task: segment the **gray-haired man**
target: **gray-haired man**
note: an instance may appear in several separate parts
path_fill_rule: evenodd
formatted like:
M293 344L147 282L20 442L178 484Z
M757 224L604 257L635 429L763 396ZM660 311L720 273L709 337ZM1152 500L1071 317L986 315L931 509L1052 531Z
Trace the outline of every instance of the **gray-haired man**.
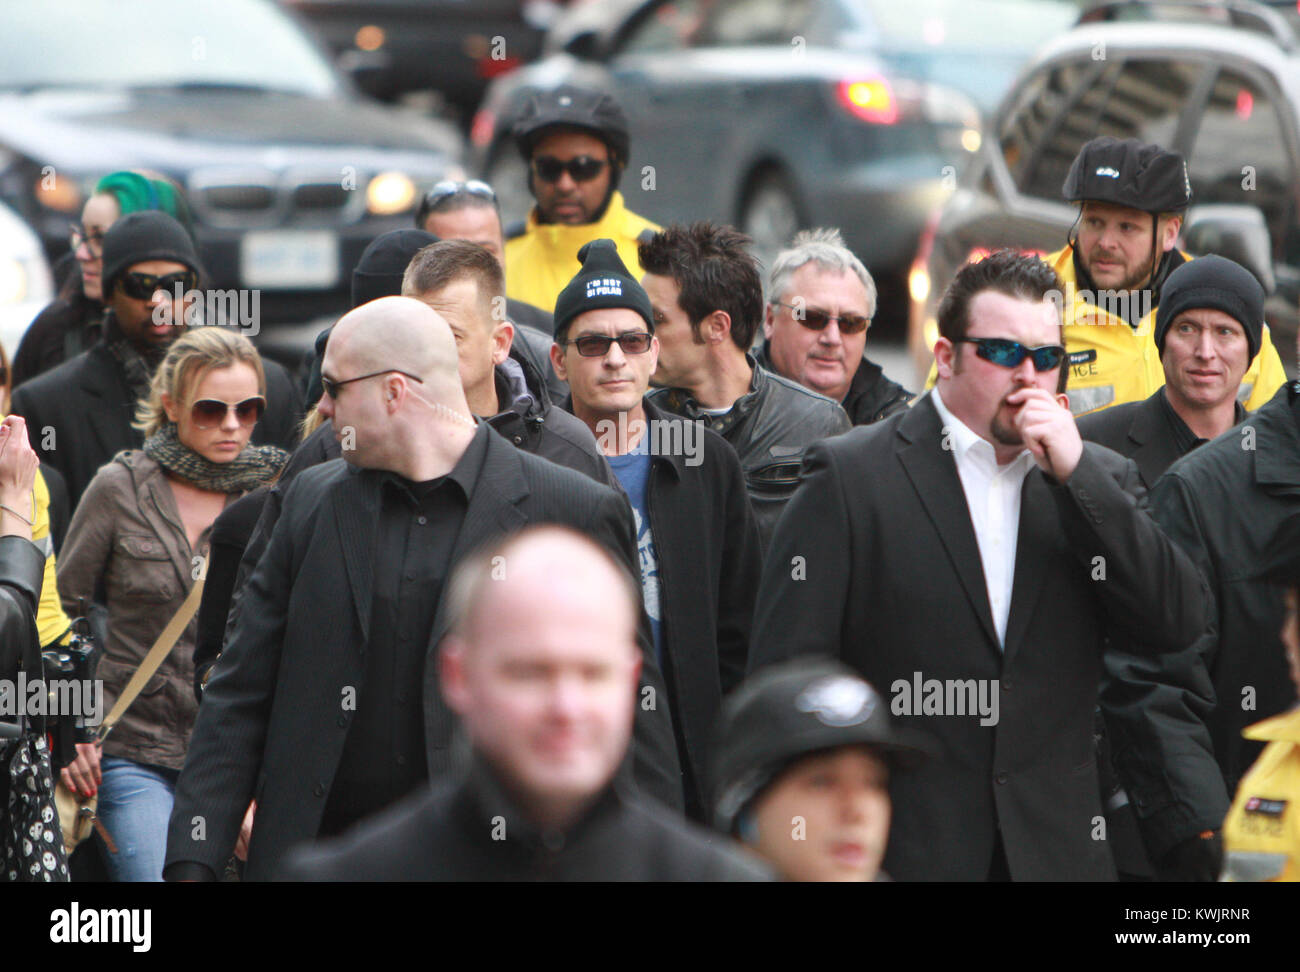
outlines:
M876 286L864 265L845 245L837 229L818 229L799 233L774 262L768 288L768 303L763 327L765 344L758 354L762 366L842 404L854 425L868 425L907 407L914 394L885 376L880 366L863 356L866 334L877 306Z

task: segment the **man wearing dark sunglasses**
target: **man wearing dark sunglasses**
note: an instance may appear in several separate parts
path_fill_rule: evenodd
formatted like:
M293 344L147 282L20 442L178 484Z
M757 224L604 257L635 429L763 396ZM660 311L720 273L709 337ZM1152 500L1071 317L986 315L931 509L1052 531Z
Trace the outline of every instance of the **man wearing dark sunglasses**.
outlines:
M446 776L460 763L455 720L441 693L436 651L452 624L447 579L461 560L531 523L562 523L606 548L630 579L637 565L631 512L619 492L552 462L527 454L472 417L461 382L456 342L449 324L424 303L407 297L385 297L356 308L334 325L321 370L330 390L319 405L340 440L353 440L343 459L314 466L295 477L283 494L283 511L236 609L230 633L205 693L170 818L165 877L215 881L234 848L250 799L258 798L244 877L269 880L290 846L347 830L355 822ZM678 809L682 802L670 714L662 703L636 706L631 773L641 791ZM637 632L642 666L636 698L665 698L646 623ZM196 814L208 822L203 834L193 828Z
M611 240L596 240L581 250L582 268L561 294L556 306L557 335L551 352L554 369L569 382L572 395L567 407L590 428L634 509L646 611L651 621L657 655L667 679L689 816L704 820L705 740L709 738L724 694L743 678L760 563L760 542L737 455L720 436L689 420L660 410L645 397L658 356L653 310L644 288L628 273Z
M525 225L511 234L504 251L509 296L539 307L550 308L579 267L574 256L585 243L600 238L614 239L625 266L636 267L637 241L659 228L627 209L617 185L628 163L630 142L626 117L615 99L608 94L564 84L554 90L534 92L523 107L512 130L517 147L529 167L528 186L536 201Z
M913 408L809 447L800 480L770 547L757 600L751 668L801 654L835 654L885 693L902 727L929 733L946 759L896 773L890 787L901 813L891 832L885 869L899 880L1115 880L1108 842L1096 838L1103 815L1092 735L1103 661L1112 637L1144 636L1149 653L1174 652L1195 640L1209 626L1207 587L1192 561L1155 526L1133 463L1081 438L1060 389L1063 355L1057 274L1037 258L1001 251L959 270L939 308L938 385ZM990 720L977 695L999 699ZM949 690L936 695L918 688L928 680Z
M914 395L885 376L880 366L864 357L865 338L877 305L876 285L864 265L845 245L837 229L820 229L798 233L790 248L780 253L772 265L764 330L765 344L755 353L762 366L841 403L855 425L870 424L907 407Z
M101 339L92 348L25 383L14 394L13 411L27 418L30 437L42 460L64 473L73 509L97 470L121 450L139 448L144 439L132 425L136 401L147 395L152 373L172 343L196 317L193 300L203 270L190 235L178 220L161 211L136 211L119 218L104 235L102 247L102 286L107 308ZM302 397L282 366L268 359L264 361L269 407L265 420L255 427L253 443L293 446Z

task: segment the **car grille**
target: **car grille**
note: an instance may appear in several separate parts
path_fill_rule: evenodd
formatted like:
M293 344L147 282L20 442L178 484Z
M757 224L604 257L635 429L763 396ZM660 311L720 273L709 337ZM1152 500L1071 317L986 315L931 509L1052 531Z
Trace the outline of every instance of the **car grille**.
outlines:
M196 215L202 223L216 227L241 229L279 227L323 227L354 223L364 215L365 205L364 190L346 188L340 176L318 172L291 171L279 173L267 170L225 170L197 170L189 178L189 197Z

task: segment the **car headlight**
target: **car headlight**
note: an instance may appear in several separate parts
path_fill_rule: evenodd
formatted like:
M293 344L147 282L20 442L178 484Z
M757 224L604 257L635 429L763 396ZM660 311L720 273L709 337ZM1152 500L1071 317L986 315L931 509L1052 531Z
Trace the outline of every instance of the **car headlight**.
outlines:
M416 188L413 182L406 174L399 172L384 172L372 178L367 188L367 205L369 212L378 215L392 215L410 210L415 202Z

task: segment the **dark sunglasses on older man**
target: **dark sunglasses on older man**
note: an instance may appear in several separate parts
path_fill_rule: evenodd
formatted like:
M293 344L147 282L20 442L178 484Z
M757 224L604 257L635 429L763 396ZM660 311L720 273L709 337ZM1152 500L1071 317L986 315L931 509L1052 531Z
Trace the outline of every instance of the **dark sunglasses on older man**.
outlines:
M532 159L532 168L538 178L547 183L556 183L566 171L575 182L587 182L596 179L609 163L607 160L585 155L581 155L565 161L551 156L540 156Z
M792 310L792 317L806 328L816 331L823 331L832 320L836 320L841 334L855 334L864 332L871 323L871 318L856 314L839 314L833 315L821 310L796 306L773 300L773 304Z
M233 409L237 420L241 426L251 427L259 421L265 409L266 401L261 395L235 403L228 403L220 400L204 399L193 402L192 410L192 421L197 428L206 430L219 427L225 420L228 413Z
M970 343L976 345L976 355L1000 367L1013 368L1017 367L1028 357L1032 358L1035 370L1039 372L1048 371L1060 366L1067 350L1061 345L1047 345L1031 348L1013 340L994 338L958 338L955 343Z
M197 274L189 270L163 275L157 275L131 271L124 274L120 280L122 290L129 297L141 300L150 300L158 290L162 290L170 296L174 296L177 285L181 285L183 294L196 289L198 281Z

